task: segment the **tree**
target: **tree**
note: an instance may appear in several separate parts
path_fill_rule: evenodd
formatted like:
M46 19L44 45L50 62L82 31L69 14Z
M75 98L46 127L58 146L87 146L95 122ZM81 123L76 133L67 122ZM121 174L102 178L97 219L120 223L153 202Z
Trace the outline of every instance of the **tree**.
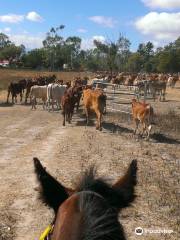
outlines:
M22 57L22 61L23 61L25 67L36 68L42 68L44 66L48 67L47 64L47 57L46 50L42 48L40 49L34 49L30 51Z
M25 51L25 47L23 45L19 46L17 46L13 43L10 41L8 36L2 33L0 33L0 59L3 60L5 59L9 61L11 63L9 64L16 63L18 61Z
M56 58L57 56L58 55L56 53L58 48L58 51L63 44L64 46L64 42L63 37L58 35L58 31L61 30L62 30L66 27L63 25L61 25L55 28L53 26L48 33L47 32L46 38L43 42L43 45L46 50L47 50L49 63L51 71L53 71L56 63L58 62Z
M172 73L175 72L179 72L180 66L180 36L177 40L171 43L170 43L163 48L157 50L156 52L156 56L155 56L157 64L157 71L160 72L168 72Z
M140 54L141 53L135 52L137 53L132 53L129 58L127 64L127 66L126 67L129 72L140 72L142 70L143 58Z
M139 46L137 52L139 53L143 60L142 63L142 69L147 72L152 72L153 68L153 67L151 62L153 57L154 52L153 49L154 47L152 43L150 42L145 43L147 44L141 44L143 43L139 44Z
M76 67L75 68L79 67L78 58L78 56L80 52L81 43L81 39L79 37L73 36L72 37L68 37L65 42L66 47L67 51L68 61L66 62L70 62L71 68L72 68Z
M21 54L21 48L14 45L15 44L10 44L12 45L9 45L3 48L3 50L1 52L1 57L4 59L6 59L10 61L10 65L13 61L17 61L19 58Z
M105 54L107 62L107 65L111 73L111 76L113 71L113 70L117 69L116 59L118 52L118 44L113 42L103 43L99 42L101 41L94 40L94 43L97 48L101 53Z
M120 71L124 71L125 69L126 63L127 65L128 58L130 55L130 48L131 44L129 40L123 36L121 34L117 42L118 46L118 56L117 60L118 68Z
M7 46L11 44L11 41L10 41L8 36L2 33L0 33L0 49L2 49Z

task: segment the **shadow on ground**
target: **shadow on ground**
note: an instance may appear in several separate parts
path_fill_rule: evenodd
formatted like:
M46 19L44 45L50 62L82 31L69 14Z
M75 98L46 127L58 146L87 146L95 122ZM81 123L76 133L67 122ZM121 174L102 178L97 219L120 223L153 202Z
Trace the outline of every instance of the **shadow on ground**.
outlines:
M176 139L174 139L170 137L163 135L165 134L159 133L155 133L151 135L151 138L157 142L161 143L174 144L180 144L180 141Z
M0 107L11 107L15 104L11 103L2 102L1 104L0 102Z
M86 119L82 120L81 118L81 120L77 120L76 125L77 126L86 126ZM88 126L95 126L95 124L94 120L90 119L89 122Z
M111 132L114 133L118 132L119 133L133 133L133 130L122 126L116 125L118 124L105 122L103 124L103 128L106 130Z
M31 103L27 103L21 102L16 103L8 102L9 103L5 102L0 102L0 107L11 107L15 105L22 106L31 106Z

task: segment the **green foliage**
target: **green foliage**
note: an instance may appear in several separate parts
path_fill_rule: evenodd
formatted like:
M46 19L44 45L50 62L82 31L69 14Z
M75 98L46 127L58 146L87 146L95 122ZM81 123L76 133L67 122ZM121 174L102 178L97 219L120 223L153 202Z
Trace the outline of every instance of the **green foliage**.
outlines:
M128 61L126 67L127 71L132 72L140 72L142 70L143 64L143 58L139 52L135 52L137 53L132 53L128 59Z
M100 56L104 56L106 60L107 64L107 66L109 69L112 75L113 70L117 69L116 60L116 58L118 54L118 50L119 48L118 43L111 42L107 43L102 43L96 40L95 39L94 43L97 48L102 55Z
M48 67L47 55L47 51L45 49L41 48L42 49L36 49L32 50L25 54L22 58L22 60L24 67L35 68L41 68L42 66L47 67Z
M147 44L141 44L143 43L139 44L139 46L137 52L141 56L142 60L141 66L141 70L145 72L152 72L153 70L153 66L152 61L154 53L153 48L154 50L154 47L152 43L151 42L147 42Z
M127 66L128 59L130 56L130 48L131 44L129 40L123 36L121 34L120 36L117 43L118 43L118 55L116 60L117 62L118 70L121 72L126 70L126 66Z
M5 47L11 44L10 40L9 42L9 37L6 35L2 33L0 33L0 50L1 50Z
M159 72L168 72L170 73L175 72L179 72L180 70L180 38L178 38L174 43L170 43L170 44L164 47L164 49L159 52L158 52L157 56L158 60L157 69Z
M32 68L46 68L52 70L63 69L63 64L68 64L70 69L79 70L88 70L95 71L99 70L104 71L110 70L111 74L115 71L144 72L180 72L180 38L164 47L158 48L154 51L154 45L150 42L139 44L137 51L132 53L130 50L131 43L125 36L120 35L117 41L113 42L112 41L102 42L95 40L94 43L95 48L86 51L81 49L81 38L75 36L71 36L64 38L62 33L65 27L63 24L55 28L53 26L47 34L43 42L43 47L38 49L34 49L28 52L25 51L25 47L23 45L17 46L9 40L8 36L0 32L0 60L9 60L11 65L12 64L20 62L19 66L22 66Z
M2 33L0 33L0 60L9 60L10 64L12 64L18 62L21 57L24 53L25 51L25 47L23 45L17 46L13 43L10 41L8 36Z

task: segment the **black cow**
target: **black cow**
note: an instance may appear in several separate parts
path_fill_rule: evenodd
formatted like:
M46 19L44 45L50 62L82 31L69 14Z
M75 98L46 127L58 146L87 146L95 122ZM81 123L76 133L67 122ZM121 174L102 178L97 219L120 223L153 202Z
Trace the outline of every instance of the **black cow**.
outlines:
M22 102L22 96L24 88L23 84L18 82L19 83L12 83L12 81L8 87L7 104L9 101L9 97L10 93L12 97L12 103L14 103L14 99L16 103L17 101L17 96L19 93L20 97L20 102Z

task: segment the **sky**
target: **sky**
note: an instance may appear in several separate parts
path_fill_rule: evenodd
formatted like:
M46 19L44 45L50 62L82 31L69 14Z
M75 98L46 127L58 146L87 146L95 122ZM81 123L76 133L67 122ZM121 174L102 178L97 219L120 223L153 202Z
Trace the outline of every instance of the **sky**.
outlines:
M0 32L4 33L17 45L24 44L28 49L37 48L42 46L42 41L51 27L57 27L62 24L66 26L60 33L63 37L74 36L78 36L82 38L82 49L88 49L93 47L93 40L96 39L103 42L108 41L116 41L121 33L131 41L131 49L135 51L140 43L145 43L148 41L152 41L155 47L163 46L168 43L173 41L180 36L180 0L61 0L0 0Z

